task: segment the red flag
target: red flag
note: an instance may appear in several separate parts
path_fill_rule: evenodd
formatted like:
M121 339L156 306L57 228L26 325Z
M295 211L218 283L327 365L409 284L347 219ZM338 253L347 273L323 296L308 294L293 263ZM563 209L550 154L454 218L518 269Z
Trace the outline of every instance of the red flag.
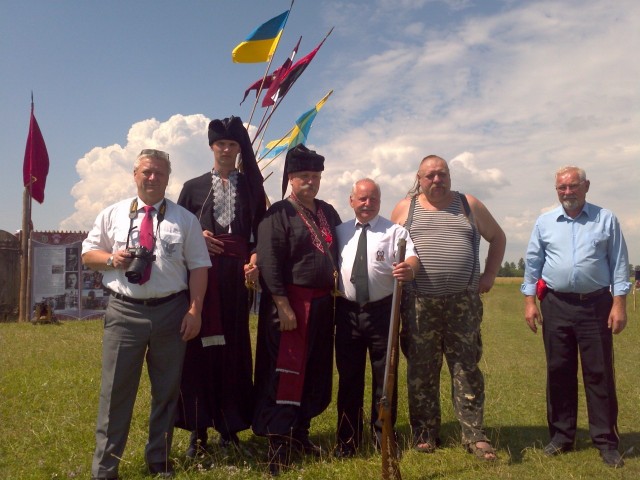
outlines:
M283 65L274 70L271 75L268 76L263 79L259 79L255 82L245 91L243 99L240 103L240 105L245 101L248 95L251 90L256 90L256 97L259 93L262 84L262 89L266 91L269 88L273 81L277 79L280 74L290 68L291 65L299 47L302 37L300 37L290 56L286 60Z
M29 191L33 199L42 204L44 200L44 194L46 179L49 169L49 159L45 143L33 111L33 102L31 108L30 126L26 145L23 169L23 175L24 185Z
M316 48L307 55L298 61L287 70L282 70L276 79L273 80L262 102L262 107L267 107L275 104L278 99L283 98L297 79L303 72L312 60L327 38L331 33L333 29L332 28L329 32Z

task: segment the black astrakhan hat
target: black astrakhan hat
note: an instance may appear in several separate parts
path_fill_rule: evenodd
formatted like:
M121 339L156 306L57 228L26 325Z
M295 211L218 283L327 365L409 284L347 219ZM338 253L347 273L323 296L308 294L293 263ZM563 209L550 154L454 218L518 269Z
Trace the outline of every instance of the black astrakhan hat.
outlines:
M208 135L209 145L211 145L215 142L221 140L232 140L242 144L244 137L246 134L246 130L240 118L239 117L231 116L232 117L221 119L223 120L217 119L211 121L208 128Z
M241 155L241 163L239 167L247 179L249 186L250 204L253 218L261 219L266 209L266 196L263 184L264 180L257 163L249 135L248 131L244 126L240 117L232 116L228 118L212 120L209 125L208 130L209 145L219 140L233 140L239 143Z
M314 151L309 149L303 144L298 144L297 146L287 152L285 162L282 186L282 194L283 198L286 191L288 180L288 174L303 171L313 171L318 172L324 170L324 162L325 158Z

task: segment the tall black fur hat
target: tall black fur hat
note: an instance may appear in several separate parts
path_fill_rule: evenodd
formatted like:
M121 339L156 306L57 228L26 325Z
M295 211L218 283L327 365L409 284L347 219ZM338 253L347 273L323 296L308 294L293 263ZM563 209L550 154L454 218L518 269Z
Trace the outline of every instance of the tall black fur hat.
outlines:
M266 209L266 196L263 184L264 181L256 160L249 134L240 117L233 116L222 119L216 119L211 121L208 128L208 137L210 147L215 141L222 140L232 140L238 142L240 146L241 162L239 165L239 169L246 177L249 184L249 193L251 197L250 205L256 228Z
M303 171L313 171L318 172L324 170L324 162L325 158L314 151L309 149L303 144L298 144L297 146L287 152L285 162L282 186L282 196L284 197L287 188L288 180L288 174Z
M239 117L231 116L232 117L221 119L215 119L210 122L208 129L208 138L210 147L215 142L221 140L232 140L237 142L242 145L244 138L247 133L245 128L240 118Z

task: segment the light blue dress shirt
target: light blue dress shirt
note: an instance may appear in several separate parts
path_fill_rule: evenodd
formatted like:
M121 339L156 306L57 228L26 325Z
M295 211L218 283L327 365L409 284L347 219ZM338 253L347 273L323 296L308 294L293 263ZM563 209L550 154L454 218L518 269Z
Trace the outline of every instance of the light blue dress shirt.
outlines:
M524 282L520 288L524 295L535 295L537 279L543 278L550 289L561 292L589 293L604 287L612 287L613 296L628 294L630 290L628 256L626 244L617 218L611 211L586 202L581 213L574 219L568 216L561 205L555 209L540 216L536 222L526 251Z

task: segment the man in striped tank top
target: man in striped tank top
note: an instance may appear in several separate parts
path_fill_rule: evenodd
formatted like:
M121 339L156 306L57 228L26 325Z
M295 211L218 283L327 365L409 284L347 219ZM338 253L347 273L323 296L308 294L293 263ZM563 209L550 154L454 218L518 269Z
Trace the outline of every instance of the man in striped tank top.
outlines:
M483 460L491 461L498 457L483 429L484 391L484 379L478 365L482 354L480 327L483 311L480 295L491 289L503 258L506 244L506 235L483 203L473 196L452 191L449 168L445 160L431 154L422 160L417 173L415 185L407 197L400 201L392 213L391 220L408 229L421 263L412 289L406 288L402 306L403 326L401 345L408 364L407 377L409 410L415 449L431 454L440 443L439 432L441 423L440 398L440 373L444 356L452 376L452 397L455 414L461 426L462 443L468 451ZM479 256L480 236L490 244L484 272L480 273Z

